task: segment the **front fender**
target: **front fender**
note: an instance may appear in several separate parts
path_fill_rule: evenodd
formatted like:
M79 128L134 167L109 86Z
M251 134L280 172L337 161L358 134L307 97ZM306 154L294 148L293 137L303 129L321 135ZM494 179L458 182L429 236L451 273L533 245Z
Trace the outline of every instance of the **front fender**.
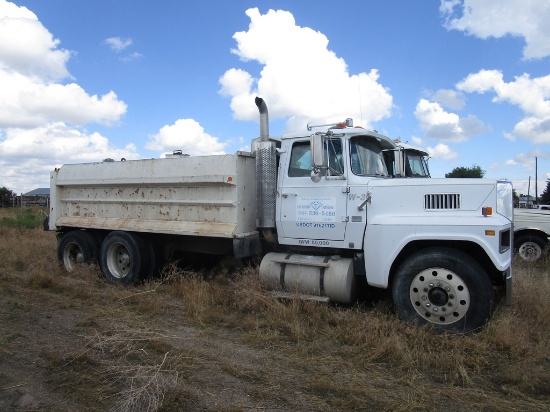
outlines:
M446 218L415 219L415 225L410 225L410 218L382 219L369 223L365 232L364 244L366 277L369 285L384 288L388 287L392 264L409 243L417 241L450 241L471 242L480 246L498 271L504 271L511 265L512 253L510 246L501 252L501 232L510 239L511 224L507 219L497 217L464 219L459 222L455 219L456 224L450 224Z

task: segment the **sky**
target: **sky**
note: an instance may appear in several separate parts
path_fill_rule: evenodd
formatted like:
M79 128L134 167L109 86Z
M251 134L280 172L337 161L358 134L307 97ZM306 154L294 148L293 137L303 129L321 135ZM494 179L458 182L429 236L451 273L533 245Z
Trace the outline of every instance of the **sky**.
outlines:
M550 0L382 0L300 0L232 0L166 0L159 2L140 0L24 0L12 1L0 0L0 184L20 194L49 184L49 171L66 163L95 162L106 158L127 159L157 158L178 149L191 155L223 154L249 149L251 140L259 136L259 116L253 97L260 95L268 105L271 136L279 137L289 132L307 132L306 123L325 124L351 118L358 125L426 149L432 177L442 177L457 167L481 166L487 178L511 179L518 194L542 195L550 173Z

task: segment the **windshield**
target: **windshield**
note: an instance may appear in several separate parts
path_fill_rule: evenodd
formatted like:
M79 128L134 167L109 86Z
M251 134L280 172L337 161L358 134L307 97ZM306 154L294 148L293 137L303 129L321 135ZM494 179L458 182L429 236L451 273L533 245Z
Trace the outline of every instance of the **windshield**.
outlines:
M355 175L364 176L388 176L387 168L386 167L383 156L382 147L377 139L367 136L358 136L350 139L351 163L351 170Z
M422 156L419 152L410 150L406 150L407 159L406 174L407 177L429 177L429 173L426 161L424 156Z

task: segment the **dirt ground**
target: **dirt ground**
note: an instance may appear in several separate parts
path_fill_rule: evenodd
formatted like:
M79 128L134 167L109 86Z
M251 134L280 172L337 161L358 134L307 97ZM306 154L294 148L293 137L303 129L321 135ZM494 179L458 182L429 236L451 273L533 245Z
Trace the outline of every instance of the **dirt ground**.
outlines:
M526 273L535 284L517 288L516 298L527 305L498 306L494 318L485 331L467 336L441 336L403 324L396 317L384 295L372 304L354 307L336 307L314 302L281 302L260 290L254 268L233 272L225 267L222 274L182 272L135 287L115 287L102 278L96 267L86 267L68 275L57 264L54 234L37 231L0 230L0 411L365 411L550 411L550 352L548 345L550 311L547 296L549 280Z
M147 410L154 394L139 397L135 394L135 404L116 405L121 393L131 388L132 380L137 381L142 370L149 363L150 353L176 353L184 368L193 378L183 375L177 376L178 386L162 410L212 411L263 410L330 410L320 397L309 395L301 390L300 376L308 371L297 370L288 358L268 349L258 349L244 343L241 331L221 326L201 328L185 325L177 314L178 302L167 303L171 308L152 322L142 318L139 322L113 319L100 309L95 315L92 307L73 307L63 296L58 300L55 295L38 290L34 299L27 292L25 299L4 297L0 302L0 312L7 315L0 320L3 345L0 354L0 411L71 411L120 409L125 410ZM166 367L163 392L169 392L175 384L176 373ZM256 394L272 390L274 395L263 401ZM295 391L278 392L281 385L295 387ZM136 376L125 378L124 367L129 367ZM112 336L116 341L113 349L108 341ZM126 357L124 362L111 359L118 356ZM144 379L153 379L149 373ZM267 381L273 388L265 387ZM278 376L264 376L273 373Z
M191 326L184 319L181 299L145 285L137 290L114 287L99 279L91 280L88 273L55 278L38 274L29 278L27 273L21 275L20 283L4 283L0 307L0 332L2 339L0 354L0 411L102 411L107 410L136 411L157 410L192 411L314 411L336 410L334 406L327 403L321 390L312 393L307 387L316 373L314 367L307 368L293 357L294 344L247 344L250 333L223 324ZM142 297L153 298L145 302Z

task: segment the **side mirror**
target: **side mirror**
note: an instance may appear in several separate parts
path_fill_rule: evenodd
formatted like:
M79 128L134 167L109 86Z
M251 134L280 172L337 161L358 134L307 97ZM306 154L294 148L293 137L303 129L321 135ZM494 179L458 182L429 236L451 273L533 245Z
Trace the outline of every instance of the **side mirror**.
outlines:
M406 173L405 162L406 160L405 151L402 147L398 147L400 148L394 150L395 160L395 176L398 177L406 177Z
M313 163L313 169L311 172L311 181L314 183L318 183L321 179L321 169L326 169L328 164L327 157L325 156L324 147L323 136L316 134L312 134L309 140L309 144L311 148L311 163Z
M312 134L310 138L311 155L311 159L314 169L327 169L327 159L324 152L323 135Z
M327 168L327 158L324 152L324 145L323 136L315 134L310 136L311 159L313 166L311 173L311 179L315 184L321 180L321 170Z

